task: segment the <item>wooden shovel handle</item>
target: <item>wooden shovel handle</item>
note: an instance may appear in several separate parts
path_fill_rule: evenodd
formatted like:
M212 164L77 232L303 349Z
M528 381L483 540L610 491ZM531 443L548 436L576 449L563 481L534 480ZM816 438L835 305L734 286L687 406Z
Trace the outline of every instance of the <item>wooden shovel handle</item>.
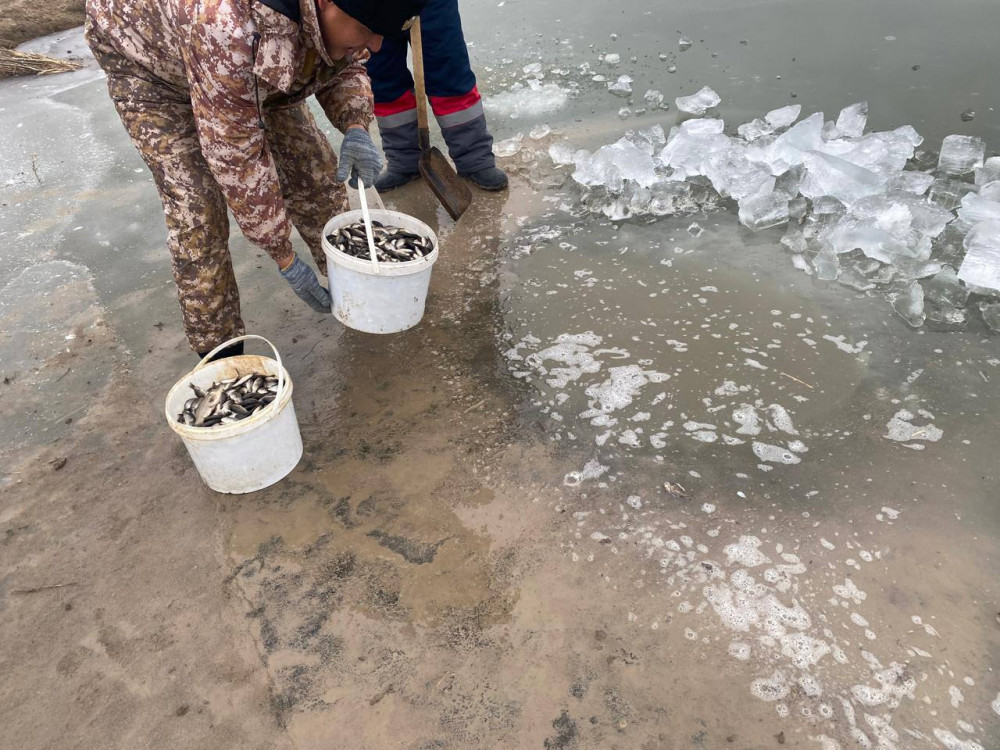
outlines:
M418 121L418 139L421 151L426 153L430 147L428 118L422 48L422 40L420 18L416 17L410 29L410 42L413 59L414 75Z

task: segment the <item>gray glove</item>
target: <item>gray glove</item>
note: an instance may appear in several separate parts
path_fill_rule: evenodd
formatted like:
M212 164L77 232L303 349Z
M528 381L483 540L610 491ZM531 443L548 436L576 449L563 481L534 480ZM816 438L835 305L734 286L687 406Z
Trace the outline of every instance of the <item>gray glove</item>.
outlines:
M284 270L280 272L289 284L297 296L317 312L331 313L331 300L328 292L319 282L313 269L298 257Z
M357 188L359 175L367 187L373 185L383 166L383 160L367 131L361 128L352 128L347 131L341 146L339 166L336 176L337 180L342 182L350 179L349 185L353 188Z

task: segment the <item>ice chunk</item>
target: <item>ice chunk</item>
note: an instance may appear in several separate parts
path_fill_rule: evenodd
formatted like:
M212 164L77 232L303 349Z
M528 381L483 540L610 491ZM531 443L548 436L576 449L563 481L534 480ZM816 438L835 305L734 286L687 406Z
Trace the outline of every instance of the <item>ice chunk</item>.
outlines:
M795 104L773 110L767 113L764 118L767 123L774 131L789 126L797 120L801 112L801 105Z
M856 103L844 108L840 113L836 122L836 127L841 135L849 137L858 137L862 136L866 124L868 111L868 103L865 101Z
M913 171L904 171L891 176L886 186L890 190L896 190L922 196L934 182L935 178L931 175L923 172Z
M838 280L839 283L855 290L865 292L876 288L876 283L863 275L859 269L857 264L853 264L842 271Z
M542 64L538 62L528 64L523 67L523 73L527 75L533 75L541 73L542 69Z
M935 204L920 200L910 200L908 204L913 219L912 224L913 229L932 238L936 237L942 233L953 217L951 212Z
M710 156L704 173L712 182L713 186L722 195L730 196L739 201L761 193L774 191L775 178L765 166L749 161L741 150L736 147Z
M839 259L838 255L825 248L815 256L812 261L813 267L819 279L831 281L837 279L840 273Z
M979 197L985 200L996 202L1000 202L1000 180L995 180L995 181L982 185L979 193Z
M911 125L905 125L897 128L892 132L899 137L908 140L911 145L915 148L919 146L923 143L924 139Z
M691 40L685 36L681 36L678 41L678 45L681 51L685 51L689 49L692 45Z
M858 248L868 257L883 263L893 263L899 256L907 254L907 247L886 230L874 225L869 221L859 221L851 217L844 217L828 231L821 235L820 240L822 245L838 255L852 252Z
M573 179L582 185L591 186L603 185L614 192L620 192L623 187L623 180L630 180L647 189L658 181L655 169L655 163L651 155L626 138L622 138L616 143L604 146L592 155L586 154L581 158L575 158L576 169L572 175Z
M1000 290L1000 221L986 221L975 226L966 237L964 243L967 252L958 273L958 277L968 284L996 290Z
M819 195L813 198L813 213L818 216L839 215L845 213L846 207L844 203L835 197L827 195Z
M603 60L606 64L610 66L614 66L619 64L621 59L619 53L609 53L604 56Z
M645 102L652 108L658 108L662 106L664 100L664 96L661 92L654 90L647 90L643 97Z
M625 75L620 75L617 80L608 84L608 90L613 94L620 97L629 97L632 93L632 85L633 80L631 76Z
M918 328L922 326L925 320L924 305L924 290L917 281L911 281L909 285L895 295L892 301L892 306L895 312L911 327Z
M963 285L952 268L945 266L936 275L924 284L925 307L927 315L927 322L933 324L935 328L953 330L962 328L966 325L968 318L965 307L969 292Z
M1000 180L1000 166L984 166L975 169L975 185L981 186L996 181Z
M742 200L739 205L739 219L742 224L754 231L777 226L789 221L788 199L786 195L774 192L769 192Z
M519 133L512 137L495 143L493 147L494 154L499 157L503 158L512 156L517 153L521 149L523 134Z
M794 225L790 225L780 242L787 250L793 253L800 254L805 253L808 248L808 242L802 229Z
M808 211L808 200L800 196L789 201L789 213L790 219L796 222L803 221Z
M969 191L962 199L958 215L960 219L971 224L975 224L985 221L1000 221L1000 202L993 201Z
M776 178L775 190L784 193L786 197L790 199L798 196L801 190L802 183L806 176L806 170L802 165L798 165L785 171Z
M535 126L529 133L529 137L534 140L539 140L549 135L552 131L551 127L546 123Z
M822 146L823 113L814 113L813 115L796 124L776 139L769 149L769 155L773 168L778 160L789 166L793 166L802 163L805 152L814 151Z
M550 157L555 164L560 165L568 165L573 163L575 151L566 140L562 140L550 145L548 152Z
M737 131L742 138L749 142L770 134L775 130L765 119L758 118L750 122L738 126Z
M712 156L723 152L730 148L730 139L722 134L723 120L703 119L685 121L679 128L672 130L670 139L660 153L660 159L663 164L674 169L673 179L681 180L706 173L707 165Z
M914 154L914 147L909 139L894 133L871 133L860 138L826 142L820 147L821 151L841 158L849 162L881 175L886 178L902 171Z
M686 182L668 181L659 183L651 188L651 198L649 206L650 212L658 216L672 215L678 212L691 207L691 185Z
M677 131L672 130L672 134L678 132L694 135L715 135L722 134L724 130L724 121L720 119L713 119L694 119L688 120L681 124Z
M870 171L834 156L815 151L804 154L802 158L807 170L807 175L802 184L801 191L803 196L815 200L823 196L832 196L849 206L863 198L882 191L883 187L878 176Z
M968 290L963 286L954 269L950 267L945 267L930 280L926 283L924 288L926 300L940 306L964 307L969 294Z
M662 126L658 123L646 129L628 135L631 141L651 155L657 150L661 149L666 144L667 139Z
M936 180L932 185L928 197L931 202L949 210L957 208L963 200L964 196L973 190L973 186L968 183L958 180L944 178Z
M985 141L980 137L953 134L945 137L943 141L940 153L938 167L939 171L958 175L970 172L983 165L985 150Z
M979 310L986 326L994 333L1000 333L1000 302L983 302L979 304Z
M706 86L691 96L679 97L674 101L680 111L697 115L702 115L708 110L718 105L721 101L721 97L713 90L710 87Z

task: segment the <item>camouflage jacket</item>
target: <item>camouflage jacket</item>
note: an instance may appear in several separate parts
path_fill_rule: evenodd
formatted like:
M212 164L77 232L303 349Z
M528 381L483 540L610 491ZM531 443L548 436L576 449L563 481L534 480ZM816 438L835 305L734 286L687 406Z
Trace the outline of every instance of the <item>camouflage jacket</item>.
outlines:
M189 94L202 152L244 235L277 259L291 251L290 230L277 173L260 120L258 102L263 109L292 105L314 94L330 120L342 132L352 123L371 124L373 105L371 87L364 65L367 53L352 60L330 61L323 49L317 49L318 28L309 28L306 19L315 24L314 13L299 24L255 0L87 0L87 38L122 55L163 85Z

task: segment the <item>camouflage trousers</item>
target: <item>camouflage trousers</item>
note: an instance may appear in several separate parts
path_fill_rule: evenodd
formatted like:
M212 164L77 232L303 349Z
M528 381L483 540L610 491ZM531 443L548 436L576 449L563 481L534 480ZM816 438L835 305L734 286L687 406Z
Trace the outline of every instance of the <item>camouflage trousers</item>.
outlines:
M99 63L105 71L110 94L128 134L153 175L166 217L167 241L187 339L193 350L203 352L246 330L241 315L239 294L229 249L229 221L225 199L202 154L188 92L160 81L152 73L93 39L88 39ZM263 107L266 138L275 161L288 217L309 248L320 271L325 275L327 265L321 245L322 229L331 216L349 210L345 186L335 179L338 158L304 102L277 108Z

